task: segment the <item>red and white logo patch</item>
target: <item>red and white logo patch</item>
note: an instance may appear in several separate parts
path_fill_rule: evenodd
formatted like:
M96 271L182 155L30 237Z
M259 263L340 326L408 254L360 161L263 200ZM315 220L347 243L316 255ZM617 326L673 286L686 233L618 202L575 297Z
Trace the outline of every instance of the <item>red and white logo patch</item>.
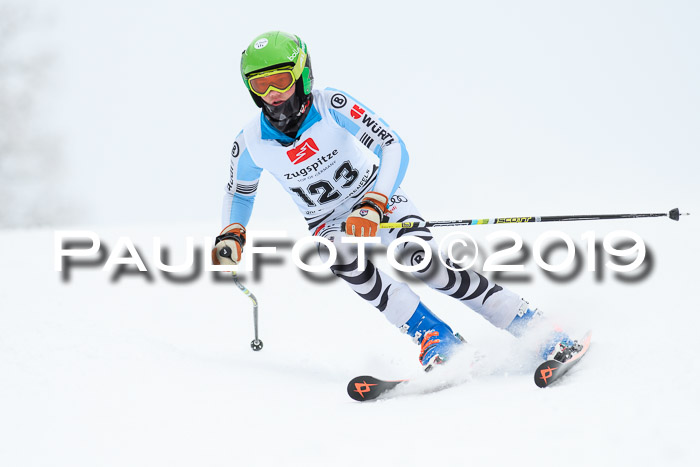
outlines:
M365 112L365 110L360 107L356 104L352 107L350 114L351 112L351 116L355 119L359 119Z
M291 162L296 165L305 161L317 153L319 150L318 146L312 138L308 138L301 143L296 147L286 152Z

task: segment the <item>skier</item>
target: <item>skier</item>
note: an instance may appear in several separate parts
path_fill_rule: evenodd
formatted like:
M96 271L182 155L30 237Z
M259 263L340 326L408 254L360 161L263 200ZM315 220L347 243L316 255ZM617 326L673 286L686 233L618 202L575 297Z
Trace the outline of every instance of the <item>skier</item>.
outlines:
M424 221L411 199L400 187L408 165L408 153L399 135L381 118L347 93L335 89L313 90L313 72L307 46L298 36L274 30L256 37L242 53L240 67L242 78L254 102L263 111L236 136L230 156L230 175L223 202L223 229L216 240L212 255L213 264L236 265L246 242L246 225L250 218L261 172L265 169L274 176L294 200L307 222L310 233L331 240L339 255L330 270L345 282L363 299L378 309L392 323L420 344L419 361L425 366L445 361L463 342L449 326L434 314L406 284L396 280L366 260L364 269L358 265L357 245L341 243L342 236L368 237L378 236L384 245L407 234L423 239L436 251L436 244L428 228L378 229L384 216L388 222ZM498 285L473 270L453 271L438 260L432 260L414 274L433 288L462 302L496 326L520 337L542 315L517 294ZM554 332L539 351L545 359L575 345L564 332ZM423 251L417 243L405 243L398 250L402 263L411 266L422 265Z

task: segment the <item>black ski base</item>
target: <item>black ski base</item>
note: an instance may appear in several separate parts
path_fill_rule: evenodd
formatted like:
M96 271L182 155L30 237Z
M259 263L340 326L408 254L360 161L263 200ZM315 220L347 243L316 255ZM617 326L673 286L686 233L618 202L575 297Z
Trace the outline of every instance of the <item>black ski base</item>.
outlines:
M572 366L555 360L549 360L541 364L536 370L534 378L536 386L544 388L550 385L560 378Z
M584 337L581 342L582 348L569 360L562 362L555 360L548 360L538 366L534 375L534 381L537 386L541 388L548 387L558 380L576 364L587 351L590 345L591 337L590 330Z
M354 400L362 402L376 399L379 396L407 380L387 381L370 376L359 376L354 378L348 383L347 390L349 396Z
M347 393L354 401L364 402L374 400L400 385L409 381L408 379L400 380L384 380L371 376L366 375L353 378L347 385ZM572 358L565 362L561 362L556 360L548 360L541 364L536 370L534 376L534 380L536 385L541 388L547 387L557 381L577 363L578 363L588 350L591 340L591 333L589 330L580 342L581 346L581 350L575 353ZM431 392L453 386L461 383L455 383L451 383L438 385L427 391L421 390L417 393ZM424 370L429 371L432 367L429 366Z

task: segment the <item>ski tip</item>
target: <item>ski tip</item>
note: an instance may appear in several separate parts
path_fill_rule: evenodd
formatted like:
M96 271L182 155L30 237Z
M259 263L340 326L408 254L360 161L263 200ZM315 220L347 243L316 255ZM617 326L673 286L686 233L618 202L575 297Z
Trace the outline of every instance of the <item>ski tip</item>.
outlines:
M539 366L536 371L534 377L534 381L537 386L541 388L547 387L550 383L554 381L558 375L555 375L562 365L562 363L558 361L554 360L548 360Z
M375 399L385 392L403 382L403 380L397 381L386 381L370 376L365 375L356 377L350 380L347 387L347 393L355 401L363 402Z
M547 387L561 377L564 373L582 357L586 354L590 346L592 337L592 330L588 330L580 340L581 348L571 359L565 362L561 362L556 360L548 360L539 365L534 374L534 381L537 386L541 388Z
M364 375L366 376L359 376L354 378L348 383L347 390L348 395L354 400L361 402L374 399L380 394L375 388L382 382L375 377Z

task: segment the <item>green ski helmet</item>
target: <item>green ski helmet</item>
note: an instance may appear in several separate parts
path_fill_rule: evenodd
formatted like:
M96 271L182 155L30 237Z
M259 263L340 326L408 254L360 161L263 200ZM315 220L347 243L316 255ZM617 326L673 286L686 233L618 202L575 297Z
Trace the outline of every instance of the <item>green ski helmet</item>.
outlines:
M306 45L298 36L281 31L270 31L257 36L242 53L240 65L241 76L254 101L258 107L262 107L262 98L252 92L248 80L251 75L261 72L283 67L292 67L292 71L296 84L296 93L303 98L311 93L313 86L313 76L310 59Z

